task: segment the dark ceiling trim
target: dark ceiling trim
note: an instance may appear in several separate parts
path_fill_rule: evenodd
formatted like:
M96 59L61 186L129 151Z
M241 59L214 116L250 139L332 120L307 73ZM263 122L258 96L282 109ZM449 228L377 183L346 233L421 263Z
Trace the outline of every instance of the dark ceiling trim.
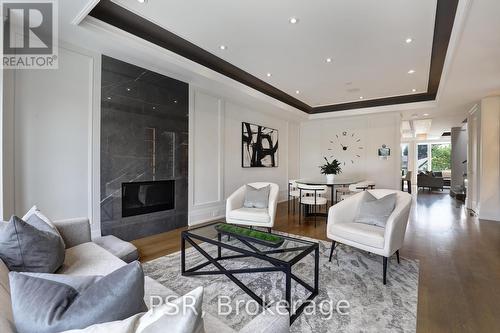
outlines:
M91 16L134 35L173 52L235 80L245 85L255 89L286 104L308 113L311 111L311 107L305 103L289 95L266 82L235 66L188 41L145 19L138 15L108 0L102 0L97 5L89 14Z
M354 109L375 107L391 105L410 103L427 101L434 100L437 94L421 93L423 94L417 94L397 96L377 99L367 100L337 104L324 106L314 107L311 113L319 113L339 111Z
M459 0L438 0L436 12L428 87L427 93L413 94L345 103L316 107L312 107L264 81L222 59L211 53L132 12L108 0L101 0L89 15L102 21L171 51L263 93L293 107L308 113L318 113L401 104L435 100L441 78Z

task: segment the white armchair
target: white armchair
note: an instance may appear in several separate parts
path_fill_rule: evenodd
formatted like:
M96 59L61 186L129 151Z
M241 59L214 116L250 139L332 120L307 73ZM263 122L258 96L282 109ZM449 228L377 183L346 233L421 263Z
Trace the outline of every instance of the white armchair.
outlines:
M246 186L245 184L228 197L226 204L226 223L249 226L264 227L270 231L274 225L278 200L279 188L277 184L265 182L258 182L256 183L249 183L248 185L258 189L268 185L270 185L269 199L267 208L247 208L243 206L245 200Z
M340 243L358 248L373 253L383 256L383 283L386 285L387 259L395 253L399 264L399 250L402 246L410 212L412 201L412 197L407 193L393 190L377 189L368 191L378 199L392 193L397 193L397 198L395 207L388 219L385 228L377 226L353 222L356 216L363 193L359 193L331 207L328 214L327 237L332 240L332 246L329 261L331 261L333 253L336 243Z

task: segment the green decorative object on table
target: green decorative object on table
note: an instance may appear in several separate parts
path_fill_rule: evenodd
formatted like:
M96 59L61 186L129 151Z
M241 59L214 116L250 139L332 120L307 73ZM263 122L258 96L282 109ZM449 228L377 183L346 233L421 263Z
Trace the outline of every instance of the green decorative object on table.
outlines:
M251 242L258 243L267 246L275 248L280 246L284 243L284 238L280 236L269 233L256 230L253 230L249 228L236 226L228 224L220 223L215 228L219 233L224 234L238 238L247 240Z

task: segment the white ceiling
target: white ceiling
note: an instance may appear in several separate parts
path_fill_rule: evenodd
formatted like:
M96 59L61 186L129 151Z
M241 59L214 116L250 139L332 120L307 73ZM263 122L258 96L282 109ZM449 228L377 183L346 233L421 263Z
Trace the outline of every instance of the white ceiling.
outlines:
M484 97L494 95L500 95L500 33L500 21L499 17L500 9L500 0L460 0L459 11L454 30L445 70L440 86L439 97L435 106L428 108L410 109L401 112L404 119L417 119L430 118L434 119L428 137L439 137L443 132L448 131L454 126L461 126L463 121L466 117L468 111Z
M150 0L142 4L135 0L113 0L115 2L229 62L312 106L328 105L364 99L370 99L425 92L427 87L436 5L436 0L330 0L280 0L266 1L244 0ZM297 25L289 22L291 16L298 19ZM414 39L412 43L406 44L407 37ZM228 48L222 51L219 45L224 45ZM407 74L410 69L415 70L414 74ZM331 57L331 64L325 61Z
M61 40L79 47L84 51L100 52L144 67L228 97L279 117L295 117L302 120L320 117L336 117L357 114L383 112L399 112L403 119L419 119L432 118L432 124L428 137L437 137L454 126L460 126L469 109L482 98L491 95L500 95L500 33L500 21L497 16L500 11L500 0L459 0L459 6L441 83L437 101L397 105L393 106L325 113L317 115L308 115L246 86L184 58L124 33L119 33L114 29L104 24L98 25L95 20L88 19L79 25L71 24L76 17L84 17L97 1L93 0L59 1L59 35ZM148 0L150 4L161 0ZM314 0L322 4L327 0ZM184 19L189 21L189 15L184 15ZM411 4L415 1L400 1ZM380 7L387 8L378 1ZM379 82L371 82L375 86Z

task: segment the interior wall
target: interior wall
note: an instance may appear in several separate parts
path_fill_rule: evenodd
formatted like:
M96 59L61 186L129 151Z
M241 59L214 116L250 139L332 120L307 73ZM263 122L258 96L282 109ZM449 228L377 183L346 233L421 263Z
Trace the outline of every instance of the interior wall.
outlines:
M472 110L467 120L468 145L467 154L467 179L468 183L466 197L466 207L476 213L478 212L479 199L480 169L480 112L479 105L477 105Z
M13 140L8 143L13 149L13 159L14 165L12 175L14 182L11 197L14 203L10 214L23 215L34 203L52 219L58 219L90 216L91 173L89 168L91 121L93 93L93 57L87 54L81 53L61 47L59 51L59 70L14 70L12 101L14 113L13 126L14 131Z
M190 213L189 224L192 225L225 216L225 199L239 187L249 182L265 181L277 183L280 188L280 200L286 200L288 175L298 175L298 138L299 126L296 122L275 116L270 112L281 113L278 109L273 110L272 105L266 110L255 109L250 106L223 97L193 86L191 90L190 127L190 150L190 177L193 181L190 185ZM279 130L278 168L245 168L241 166L242 141L241 122L249 122Z
M300 135L300 178L315 178L326 177L320 174L319 166L324 163L324 157L330 159L336 158L342 160L342 173L337 178L357 180L375 180L377 188L400 189L401 178L400 115L395 113L371 115L316 120L312 120L302 123ZM391 149L391 156L387 159L381 159L378 155L378 149L384 144ZM348 149L344 151L342 147L347 145ZM346 131L345 141L343 135Z
M500 149L500 97L489 97L481 100L480 121L480 164L479 187L479 218L482 219L500 221Z
M464 182L463 174L467 172L467 166L463 162L467 160L467 147L468 137L466 125L462 127L452 127L451 132L451 187L462 186Z

